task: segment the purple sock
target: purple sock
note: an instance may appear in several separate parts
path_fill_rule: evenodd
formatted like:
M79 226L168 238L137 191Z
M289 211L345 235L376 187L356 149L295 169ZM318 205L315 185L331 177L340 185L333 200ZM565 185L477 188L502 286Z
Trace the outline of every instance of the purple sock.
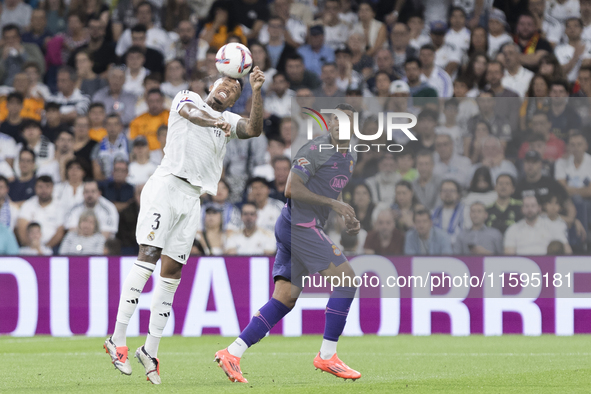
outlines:
M273 298L271 298L264 306L260 308L259 314L253 317L247 327L243 330L239 336L247 345L249 347L258 342L274 327L276 323L280 321L285 315L292 310L279 301Z
M325 322L324 339L337 342L344 329L349 309L354 297L356 289L355 287L341 287L339 288L335 288L327 304L325 315Z

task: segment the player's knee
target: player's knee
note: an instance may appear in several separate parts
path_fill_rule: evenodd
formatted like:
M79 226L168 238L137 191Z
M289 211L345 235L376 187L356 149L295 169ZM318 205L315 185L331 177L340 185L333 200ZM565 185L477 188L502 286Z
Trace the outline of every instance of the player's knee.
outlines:
M183 265L172 259L166 256L162 256L161 277L165 278L176 279L181 279L182 269Z
M163 249L148 245L140 245L139 251L138 260L154 264L160 259L162 250Z

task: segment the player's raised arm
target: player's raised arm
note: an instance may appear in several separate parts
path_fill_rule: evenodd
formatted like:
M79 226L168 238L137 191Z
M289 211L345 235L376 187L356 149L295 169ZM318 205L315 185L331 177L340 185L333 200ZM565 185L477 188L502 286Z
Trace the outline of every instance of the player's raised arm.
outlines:
M179 112L180 115L194 124L203 127L217 127L223 130L227 137L229 136L231 131L231 125L227 122L221 117L214 117L205 111L201 110L195 105L191 103L185 103L182 107Z
M334 211L343 216L344 216L345 220L351 220L355 218L355 213L353 208L348 204L344 202L314 193L307 188L302 178L290 171L287 182L285 193L286 197L305 203L313 205L327 206L331 207Z
M236 133L239 139L245 139L257 137L262 133L263 127L263 101L261 91L261 89L265 80L264 74L257 65L250 75L250 81L253 93L252 94L252 100L250 118L246 119L241 119L236 126Z

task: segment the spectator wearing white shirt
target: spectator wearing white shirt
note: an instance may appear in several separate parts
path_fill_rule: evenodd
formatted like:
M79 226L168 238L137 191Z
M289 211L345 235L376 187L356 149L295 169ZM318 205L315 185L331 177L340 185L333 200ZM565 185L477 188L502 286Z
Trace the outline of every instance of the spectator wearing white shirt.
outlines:
M494 59L504 44L508 43L513 41L512 37L507 33L506 29L508 26L505 13L501 10L494 7L489 14L488 25L489 32L488 39L489 44L488 53L489 59Z
M10 167L13 167L13 164L18 151L16 149L16 142L14 138L4 133L0 133L0 161L6 161Z
M562 217L561 218L560 212L562 209L562 204L557 195L550 194L544 201L542 205L543 211L540 215L541 218L547 219L548 225L552 228L552 232L562 234L568 239L568 227L566 223Z
M77 158L69 160L65 166L65 175L62 182L54 186L53 194L53 198L57 200L65 213L69 212L73 206L83 202L83 181L86 175L83 162Z
M410 16L407 22L407 24L410 30L410 36L409 45L416 49L418 51L425 45L431 43L431 39L427 33L428 29L425 29L425 20L421 14L415 14Z
M464 133L457 123L457 118L459 111L459 103L456 98L452 98L444 102L443 113L445 117L445 121L441 126L436 127L435 132L438 134L447 134L452 138L454 145L454 151L458 154L463 154L464 144Z
M61 122L63 123L72 124L78 115L84 115L87 113L90 102L89 98L81 93L80 89L76 88L77 79L77 75L75 70L67 66L62 66L57 73L57 83L58 93L51 97L50 101L60 105Z
M79 220L82 213L88 209L93 210L98 220L101 231L105 238L110 239L115 235L118 229L119 215L114 204L101 195L98 185L96 181L89 181L84 184L83 191L84 202L74 206L71 210L66 220L66 227L70 230L75 230L78 226Z
M51 176L55 184L62 182L65 178L66 164L75 157L74 152L74 136L69 131L63 130L59 132L55 141L55 154L53 159L45 162L44 164L40 165L37 171L37 176L46 175Z
M173 49L173 45L167 32L161 28L155 26L153 22L154 18L153 13L154 13L152 4L147 1L141 1L136 8L137 25L143 25L147 28L146 35L146 46L160 52L166 60L171 60L174 54ZM132 45L132 38L131 29L126 29L117 42L115 50L116 55L121 57Z
M519 59L520 55L519 47L513 43L508 43L501 48L505 59L505 71L501 83L505 88L513 90L522 98L526 95L530 85L530 83L534 75L532 71L528 70L522 66Z
M105 236L101 234L99 224L96 216L92 209L88 209L80 214L77 228L69 231L62 243L59 250L59 255L102 255L104 251L104 245L106 240Z
M291 115L291 99L295 96L295 92L289 88L289 83L283 73L279 72L272 76L273 82L264 101L264 110L270 114L282 118L287 117Z
M552 16L550 12L546 12L546 0L528 0L527 5L528 5L528 9L533 15L538 29L543 32L544 36L551 44L554 47L560 43L564 34L564 21L559 21L556 17ZM578 16L578 11L577 14L569 15L570 16ZM552 1L548 1L549 4Z
M11 201L8 195L9 189L9 183L7 179L0 174L0 225L3 225L12 231L16 226L19 209L18 206Z
M129 174L127 178L128 183L134 186L146 183L151 175L153 174L157 167L157 165L150 161L150 151L146 137L140 135L133 141L132 154L132 161L129 165Z
M565 33L568 38L568 43L561 44L556 47L554 52L558 60L562 67L562 71L567 77L570 82L574 82L577 78L578 72L582 64L588 65L591 64L591 44L588 43L582 40L581 37L583 26L581 19L577 17L573 17L566 21L566 26Z
M32 222L26 226L27 239L25 245L20 248L19 254L24 255L28 255L49 256L53 254L52 249L42 244L41 239L41 228L39 224L40 223Z
M365 85L363 76L358 72L353 69L352 52L348 46L343 46L335 49L335 61L337 72L336 84L339 89L346 92L349 89L362 90Z
M273 232L275 227L275 224L281 213L284 203L276 199L269 198L270 189L265 179L258 177L250 179L250 180L247 186L248 201L254 203L257 209L257 226L263 229Z
M226 244L226 253L232 255L271 255L275 253L276 249L275 239L272 232L258 227L257 222L257 206L253 203L248 202L242 205L241 217L243 224L243 230L227 239Z
M481 167L486 167L489 169L493 183L495 183L499 175L504 174L510 175L516 180L518 176L517 170L512 162L505 159L504 148L502 143L497 137L489 136L483 140L481 149L482 151L482 161L473 165L470 178L472 177L476 170Z
M334 50L345 43L348 37L348 33L351 27L342 22L339 17L339 13L341 8L340 0L327 0L325 2L322 17L322 21L324 26L325 44Z
M174 59L169 61L166 65L165 72L165 82L160 85L160 89L164 94L166 96L172 99L181 91L189 88L189 86L185 79L185 67L183 59Z
M16 233L20 241L24 243L27 238L27 226L32 222L40 223L42 236L40 242L50 248L57 246L61 241L65 233L63 223L64 217L64 213L58 201L53 198L52 194L54 185L52 179L48 176L42 176L36 179L35 188L35 195L29 199L22 205L17 222Z
M566 20L571 17L580 15L580 5L578 0L549 0L547 2L548 8L546 14L551 17L555 18L559 23L564 24Z
M504 237L504 251L506 255L545 255L549 244L553 241L559 241L564 245L566 253L571 254L571 249L564 232L557 230L557 227L552 225L548 218L540 217L540 206L535 196L525 196L523 199L523 205L522 210L524 218L518 222L510 226L507 230Z
M452 179L465 188L470 184L471 162L469 158L455 154L454 151L454 143L452 137L448 134L440 134L436 136L435 143L435 149L437 154L435 156L435 168L434 175L443 180Z
M582 39L588 42L591 42L591 0L580 0L580 16L584 26L582 34Z
M443 97L448 98L453 96L453 86L451 78L449 74L439 66L435 65L435 54L436 48L432 45L428 44L421 47L419 54L419 58L422 64L422 76L426 82L436 90L439 97Z
M450 28L445 35L444 40L446 44L450 45L456 51L460 52L462 57L467 53L470 45L471 32L466 26L467 15L464 9L460 7L455 6L451 8L449 18Z
M373 201L376 205L381 202L390 204L394 201L395 195L395 184L402 179L401 175L396 172L397 164L393 155L384 153L380 155L378 163L378 170L377 174L365 180L365 182L369 189L373 198Z
M430 35L435 54L434 59L434 65L445 71L449 76L453 76L462 62L463 53L460 48L456 47L456 45L445 41L445 36L448 30L448 25L442 21L436 21L431 23ZM425 61L421 58L423 62L423 66L425 66ZM422 49L420 55L422 54Z
M3 9L0 16L0 27L2 27L11 24L15 24L22 30L28 30L31 21L32 11L32 7L28 4L21 0L6 0L3 5Z
M151 72L144 67L145 61L145 57L144 50L137 46L132 46L125 55L125 63L126 67L125 74L125 82L123 85L123 91L127 92L139 97L144 93L144 87L143 85L145 77Z

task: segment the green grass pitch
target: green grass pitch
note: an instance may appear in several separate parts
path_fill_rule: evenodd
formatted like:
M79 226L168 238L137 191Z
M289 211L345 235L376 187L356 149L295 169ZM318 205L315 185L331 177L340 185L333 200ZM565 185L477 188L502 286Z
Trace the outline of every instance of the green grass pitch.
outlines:
M492 337L455 337L437 335L429 337L400 336L396 337L343 337L339 344L339 355L344 362L362 373L362 378L356 382L343 380L314 369L312 362L322 339L318 336L306 336L298 338L268 337L247 352L240 363L249 384L231 383L213 361L214 352L227 346L233 339L214 336L195 338L163 338L160 348L162 386L154 386L146 382L142 367L132 358L133 375L125 376L116 371L102 348L103 339L82 337L66 338L37 337L33 338L0 337L1 358L0 392L118 393L145 393L149 392L192 393L351 393L380 392L443 393L591 393L591 336L557 337L553 336L531 337L514 336ZM143 342L143 338L129 338L130 356Z

